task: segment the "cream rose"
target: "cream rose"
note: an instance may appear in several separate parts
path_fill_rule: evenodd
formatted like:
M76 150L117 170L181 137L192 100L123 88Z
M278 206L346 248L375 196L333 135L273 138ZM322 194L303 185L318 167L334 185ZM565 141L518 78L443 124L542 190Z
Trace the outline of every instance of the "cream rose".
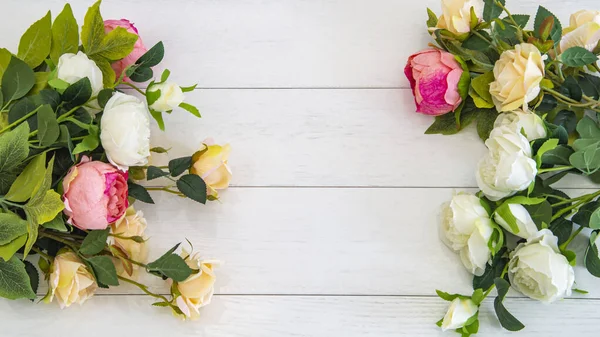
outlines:
M150 92L155 92L160 90L160 96L155 102L150 105L150 109L157 111L164 112L170 111L176 108L183 102L185 98L184 94L182 90L177 84L170 82L165 82L163 83L155 84L151 86L148 90Z
M565 28L563 32L563 36L560 42L560 48L562 52L569 48L577 46L582 47L592 52L600 40L600 11L590 10L581 10L571 15L569 27Z
M66 251L56 256L50 270L49 283L49 296L46 301L51 302L55 297L61 308L69 307L72 303L77 303L81 304L93 295L97 289L97 285L94 278L83 263L73 251Z
M442 6L442 14L438 20L437 28L446 29L451 32L457 34L469 33L471 29L470 25L471 21L470 11L472 6L476 15L481 20L483 13L484 4L483 0L442 0L441 4Z
M479 307L471 299L455 298L451 303L446 314L443 319L441 327L442 331L453 330L461 328L465 326L471 318L477 314Z
M108 160L114 165L126 171L128 167L146 165L150 154L150 126L148 110L145 104L136 97L118 92L115 92L106 104L101 121L101 130L100 137L102 145L106 152Z
M222 146L214 144L213 139L206 139L203 144L203 148L192 156L192 166L189 173L199 175L206 183L209 195L217 199L218 195L217 190L226 189L229 185L230 181L232 177L232 173L228 165L228 159L231 149L230 145L228 144Z
M477 219L484 218L489 218L488 213L482 205L479 198L470 194L465 193L455 195L450 202L444 205L442 209L442 216L440 229L442 241L450 248L455 251L459 251L467 246L469 238L475 229Z
M529 297L546 303L550 303L570 295L574 281L574 271L565 256L560 254L557 243L558 239L554 236L550 230L544 229L528 239L526 243L521 243L517 247L510 255L508 274L512 286L525 295Z
M120 237L110 236L109 237L108 243L116 246L128 255L129 258L135 261L145 263L148 255L148 249L145 242L137 242L134 240L124 238L131 237L138 237L145 240L144 233L147 227L147 223L143 216L142 211L137 211L136 212L132 205L121 218L109 226L110 232L111 234L118 235ZM139 267L138 265L133 264L130 276L134 274L138 271ZM127 268L120 268L120 264L116 264L121 275L125 272L127 272Z
M508 204L508 212L516 219L516 223L518 230L513 232L513 230L506 220L502 217L500 213L496 212L494 216L495 221L501 226L509 232L522 238L527 239L537 234L538 230L536 225L532 219L531 216L525 207L519 204Z
M216 276L214 272L214 268L218 263L218 261L210 260L202 260L197 253L191 256L185 250L182 255L189 267L195 270L199 270L199 272L188 277L185 281L181 282L175 283L176 288L179 293L174 300L176 305L182 312L185 317L193 320L199 318L200 312L200 308L210 304L214 291L214 285L216 280Z
M538 139L547 137L547 132L543 121L537 114L530 112L525 112L521 110L516 110L514 111L501 113L497 118L494 125L494 128L499 128L503 126L509 128L512 132L523 134L529 142Z
M89 59L87 55L81 51L76 54L66 53L60 56L57 67L57 78L62 80L70 84L72 84L86 77L90 80L92 91L92 96L97 96L100 91L104 88L103 83L103 77L102 72L95 62Z
M540 83L544 77L545 72L544 63L544 58L539 51L533 44L523 43L515 46L515 50L507 50L502 53L499 60L495 63L493 71L495 80L490 83L490 92L495 105L498 111L512 111L522 107L524 111L528 111L528 103L537 97L540 92Z
M474 230L469 237L467 244L460 252L460 257L463 264L468 271L474 275L479 276L483 275L484 272L491 255L491 251L488 245L493 232L491 219L487 218L477 218L474 223Z

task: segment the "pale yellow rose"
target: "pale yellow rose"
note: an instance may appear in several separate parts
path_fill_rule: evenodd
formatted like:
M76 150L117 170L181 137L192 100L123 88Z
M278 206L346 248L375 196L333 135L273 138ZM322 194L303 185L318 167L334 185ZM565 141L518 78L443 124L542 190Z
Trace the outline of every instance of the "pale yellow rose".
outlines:
M540 83L544 77L545 72L544 67L544 58L539 51L533 44L523 43L515 46L515 50L510 50L504 51L495 65L493 71L495 80L490 83L490 92L497 110L501 112L506 111L512 111L522 107L524 111L528 111L528 103L535 99L540 92Z
M438 20L437 28L444 29L456 34L461 34L470 32L471 15L470 12L472 6L476 15L481 20L483 13L484 4L483 0L442 0L441 4L442 8L442 14Z
M212 139L206 139L203 144L204 148L194 154L192 158L192 166L190 169L190 173L198 175L204 180L207 185L208 194L216 199L218 196L217 190L226 189L229 185L232 177L232 173L228 165L228 159L231 149L230 144L222 145L215 145Z
M148 250L145 241L144 233L147 227L147 223L141 211L135 211L132 205L121 218L114 223L110 225L110 233L114 235L109 236L108 243L117 246L123 252L127 254L129 259L139 262L145 263L148 256ZM129 264L126 266L120 263L115 263L120 276L126 273L130 276L136 276L139 266L134 264L130 266L131 268L128 272ZM141 237L145 242L137 242L131 239L124 239L128 237ZM119 237L112 236L117 234Z
M69 307L72 303L77 303L81 304L93 295L97 289L97 285L93 276L88 270L83 262L77 256L73 251L65 251L56 256L50 270L49 283L49 294L45 301L50 302L56 298L61 308Z
M181 311L185 317L194 320L200 317L200 308L210 304L214 291L214 285L216 280L216 276L214 272L214 267L220 262L213 260L202 260L197 253L191 256L184 250L182 255L189 267L195 270L199 270L199 272L191 275L183 282L175 283L175 287L179 293L174 300L176 305Z
M563 36L560 42L560 49L563 51L576 46L582 47L592 52L600 40L600 11L590 10L581 10L571 15L570 20L570 25L563 30Z

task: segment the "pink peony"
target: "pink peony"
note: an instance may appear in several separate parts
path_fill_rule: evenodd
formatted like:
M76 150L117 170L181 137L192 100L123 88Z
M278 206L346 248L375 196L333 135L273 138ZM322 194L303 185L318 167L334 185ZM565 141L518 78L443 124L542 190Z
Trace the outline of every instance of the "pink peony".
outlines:
M85 156L81 162L70 169L63 182L65 213L69 218L67 223L84 230L101 230L107 228L109 224L114 222L122 217L128 207L128 188L127 183L128 173L121 171L109 164L98 161L91 161Z
M434 49L428 49L410 56L404 71L406 76L410 82L418 112L429 115L441 115L455 110L460 104L462 100L458 91L458 84L463 71L462 67L456 60L453 55L447 52Z
M116 74L117 78L119 78L122 72L129 66L133 64L143 55L147 52L147 50L142 41L141 37L139 37L138 31L135 26L131 22L126 19L119 20L105 20L104 22L105 32L107 33L113 30L117 27L121 27L127 29L128 32L138 35L138 39L135 44L133 51L126 57L121 60L112 63L112 67ZM126 76L125 80L129 80Z

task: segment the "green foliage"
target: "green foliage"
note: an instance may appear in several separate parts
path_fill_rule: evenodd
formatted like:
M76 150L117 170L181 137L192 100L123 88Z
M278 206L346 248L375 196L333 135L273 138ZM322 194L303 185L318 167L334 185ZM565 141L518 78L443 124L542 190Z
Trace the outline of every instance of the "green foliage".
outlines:
M599 231L594 231L591 235L587 249L585 254L584 263L587 269L592 275L596 277L600 277L600 261L599 248L595 243L597 238L599 234Z
M15 202L24 202L30 199L34 195L35 195L41 184L44 178L46 159L45 152L33 158L14 182L5 196L5 199Z
M438 290L436 290L436 294L441 298L446 301L448 301L450 302L457 298L463 297L462 295L458 294L449 294L449 293Z
M68 232L68 230L65 224L65 222L61 213L59 213L54 219L48 222L42 224L43 228L55 230L61 232Z
M31 299L35 299L35 293L31 286L30 280L23 262L14 256L7 261L0 260L0 280L0 297L2 297L13 300L22 298Z
M153 70L150 68L159 64L162 60L164 56L164 46L162 42L159 42L151 48L135 62L135 65L127 70L127 75L132 81L137 82L145 82L149 80L153 77Z
M168 164L168 166L170 173L172 177L175 177L180 175L191 167L192 163L192 157L190 156L186 156L188 157L183 157L170 160Z
M568 146L564 145L558 145L557 147L544 153L541 157L543 164L554 165L570 165L569 158L574 152L572 148Z
M537 163L538 168L541 166L542 162L542 158L544 154L557 148L559 141L560 140L552 138L547 140L546 140L538 150L536 154L535 159Z
M506 309L502 303L504 299L510 288L510 284L502 278L496 278L494 282L496 286L498 294L494 301L494 308L499 321L503 328L510 331L518 331L523 329L524 325L518 320Z
M137 200L141 201L145 203L154 204L154 202L150 195L146 189L146 188L140 185L136 184L130 180L129 182L128 180L128 189L129 197L131 197Z
M56 65L60 56L66 53L77 53L79 44L79 27L69 4L66 4L60 14L56 18L52 26L52 44L50 52L50 58Z
M100 91L98 95L98 103L101 108L104 108L107 103L112 96L115 91L112 89L104 89Z
M87 129L88 135L83 138L81 142L76 145L73 151L73 154L78 154L84 152L92 151L96 149L100 145L99 134L99 127L96 125L90 125Z
M103 250L106 245L109 232L109 229L103 230L93 230L88 232L88 234L83 241L81 247L78 251L82 254L89 255L94 255L99 253Z
M30 281L30 285L34 293L36 293L38 288L40 279L39 278L39 273L36 268L32 263L28 261L24 261L25 267L25 269Z
M552 214L552 207L550 203L546 200L538 204L528 205L523 205L527 210L531 216L532 219L539 229L543 228L543 227L551 222Z
M541 37L540 33L540 29L545 19L551 16L553 17L553 23L552 28L549 35L550 39L554 42L554 45L557 45L560 41L562 34L562 27L560 22L558 18L544 7L539 5L534 21L534 32L539 39Z
M550 229L554 235L558 238L558 245L561 245L568 240L571 235L573 227L573 222L569 220L563 218L559 218L554 221L549 225L548 229Z
M29 153L28 137L29 135L29 127L27 123L23 123L11 131L0 135L0 194L6 193L16 178L20 164L26 159Z
M4 48L0 48L0 79L1 79L9 64L12 57L12 55L8 50Z
M600 207L600 201L592 201L580 207L576 214L572 217L572 221L580 226L587 227L591 227L591 224L593 224L595 228L600 228L600 218L598 212L596 212Z
M24 96L32 89L35 84L35 76L33 70L24 62L13 56L10 61L6 69L2 78L1 86L3 98L5 102L9 102L14 101Z
M69 102L71 107L73 107L85 104L91 98L92 94L92 90L91 83L88 77L84 77L71 85L63 92L62 97L63 102Z
M560 61L564 64L571 67L581 67L595 62L599 59L595 54L582 47L571 47L563 52L560 56Z
M147 180L151 180L165 176L168 176L169 174L170 173L166 172L159 168L155 166L149 166L147 169Z
M55 113L49 105L43 105L39 110L37 114L37 118L38 132L37 137L40 143L39 145L45 147L51 145L58 140L60 134L60 130L58 122Z
M493 108L494 104L491 95L489 91L489 87L490 83L494 81L494 77L493 72L490 71L485 73L474 78L471 82L471 89L469 94L473 99L476 106L480 108Z
M117 273L114 264L109 256L103 256L94 256L85 258L85 262L89 264L98 283L100 287L115 286L119 285Z
M6 244L0 245L0 257L5 261L9 261L18 250L22 248L25 244L27 240L27 234L25 233Z
M581 137L572 144L575 151L569 158L570 164L580 171L586 174L592 174L600 168L600 129L596 123L590 117L585 117L577 124L577 131Z
M200 203L205 204L207 199L207 188L206 184L202 178L197 175L192 174L188 174L181 177L177 182L177 188L186 196L191 199Z
M176 282L181 282L187 279L191 275L193 271L179 255L173 253L178 245L177 245L162 256L158 259L148 264L147 268L150 272L157 273L171 279Z
M51 15L49 10L48 13L43 18L31 25L21 38L18 49L18 58L24 61L30 68L35 68L43 62L50 53L52 39L51 24Z
M21 236L27 233L27 222L19 217L18 215L11 213L0 213L0 245L5 245L11 242Z
M437 16L436 15L431 9L427 8L427 11L428 19L426 23L427 23L427 27L432 28L437 26L438 20Z
M501 7L496 4L496 0L484 0L484 5L483 18L486 22L490 22L495 19L499 17L503 11L502 7ZM505 0L500 0L497 2L499 2L503 5L505 5Z
M488 289L494 284L494 280L502 275L503 270L508 262L508 258L505 256L506 252L506 248L502 248L493 258L490 264L486 264L486 268L484 272L481 276L473 276L473 289Z
M187 103L182 103L178 106L181 108L189 112L193 115L199 118L201 118L201 115L198 109L194 106Z
M577 82L580 87L585 95L597 100L600 98L600 78L591 74L583 73L577 78Z

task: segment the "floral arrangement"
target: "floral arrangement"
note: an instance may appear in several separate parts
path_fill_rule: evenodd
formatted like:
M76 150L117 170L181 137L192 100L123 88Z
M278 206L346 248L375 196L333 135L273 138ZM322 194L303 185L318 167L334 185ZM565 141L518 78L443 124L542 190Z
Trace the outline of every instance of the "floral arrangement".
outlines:
M40 270L48 284L47 302L57 301L61 308L86 301L99 287L106 288L125 282L136 286L158 300L152 305L169 308L181 318L197 318L201 307L210 303L215 281L215 261L202 259L199 254L185 251L177 255L178 244L154 261L147 262L146 222L141 211L135 211L134 202L154 203L149 191L164 191L202 203L218 199L217 191L228 187L231 173L227 165L229 145L220 146L207 141L191 156L169 160L168 166L148 165L150 153L163 154L169 151L161 147L150 147L150 115L162 131L166 127L162 116L180 108L199 118L198 108L184 102L185 94L196 87L181 87L170 81L168 69L155 81L153 68L163 60L164 48L161 42L147 50L133 24L126 20L102 20L99 1L87 10L81 31L69 5L52 21L50 12L30 27L21 38L16 54L0 48L0 296L9 299L34 299L40 282ZM135 279L142 271L170 282L170 296L157 295ZM139 181L162 178L170 185L146 188ZM32 255L38 258L37 265L25 259ZM148 82L144 91L134 84ZM136 91L136 96L126 93Z
M563 28L558 18L541 5L533 18L524 14L513 14L506 8L505 0L442 0L442 15L438 16L428 9L427 27L436 44L409 57L405 72L414 94L417 112L436 117L426 134L454 134L476 121L476 128L488 151L478 164L475 177L480 190L477 194L458 193L441 209L441 239L459 258L473 276L473 294L452 294L436 291L441 298L452 303L446 314L437 324L444 330L453 330L464 336L477 333L479 328L478 314L481 302L497 288L494 308L500 324L507 330L518 331L525 326L507 310L502 301L511 288L534 300L551 303L577 292L586 293L574 288L576 253L568 247L576 236L583 235L588 242L584 257L579 259L592 275L600 278L600 191L573 197L552 186L568 174L584 176L594 182L600 182L600 128L597 114L600 110L600 69L597 64L600 47L600 12L583 10L571 15L568 27Z

